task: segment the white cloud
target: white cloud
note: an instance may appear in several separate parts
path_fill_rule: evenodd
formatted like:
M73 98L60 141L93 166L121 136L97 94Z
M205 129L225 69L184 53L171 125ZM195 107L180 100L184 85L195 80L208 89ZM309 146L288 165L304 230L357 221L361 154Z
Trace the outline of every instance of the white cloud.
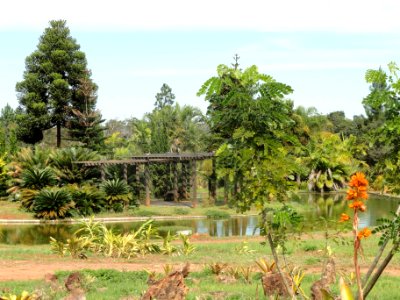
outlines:
M50 0L13 0L2 3L0 18L0 30L25 29L41 30L53 19L66 19L71 28L83 30L191 30L199 29L220 30L297 31L374 32L395 32L400 30L400 20L397 15L400 10L400 3L396 0L338 0L334 1L330 0L250 0L246 1L230 0L206 0L200 1L178 0L151 0L145 1L123 0L70 0L66 2Z

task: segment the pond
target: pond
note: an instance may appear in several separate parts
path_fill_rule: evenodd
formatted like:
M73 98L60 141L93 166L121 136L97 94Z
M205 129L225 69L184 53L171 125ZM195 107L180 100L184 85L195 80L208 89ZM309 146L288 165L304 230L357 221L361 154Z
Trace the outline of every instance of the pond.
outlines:
M258 235L259 233L257 216L248 216L244 217L238 217L222 220L201 219L181 220L157 221L156 224L164 232L170 228L191 229L192 233L206 234L217 237L232 236L243 236ZM350 215L352 215L344 194L324 194L326 195L304 193L300 194L299 198L293 201L307 206L308 212L304 214L304 222L305 230L321 230L321 217L330 220L338 220L341 213L346 212ZM0 243L11 244L23 244L27 245L42 244L48 244L50 236L59 239L64 240L70 236L72 232L76 229L76 225L66 224L48 225L50 224L42 224L38 225L0 225ZM390 217L390 213L396 211L399 204L400 200L381 196L371 195L367 202L368 210L360 215L360 227L373 226L377 224L377 219L384 217ZM140 226L141 222L126 222L122 223L108 223L107 226L112 228L119 232L126 232Z

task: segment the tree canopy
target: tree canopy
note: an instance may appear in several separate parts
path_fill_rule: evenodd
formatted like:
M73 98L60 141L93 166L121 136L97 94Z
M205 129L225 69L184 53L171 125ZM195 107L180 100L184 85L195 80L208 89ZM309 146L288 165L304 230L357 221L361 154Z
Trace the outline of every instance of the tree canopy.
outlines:
M61 146L61 128L68 128L76 130L73 137L80 138L83 134L76 133L98 124L92 120L85 125L80 119L82 114L90 115L95 111L97 86L92 81L90 72L88 71L85 53L81 51L75 39L71 37L69 28L64 20L53 20L40 38L36 50L26 58L23 80L17 83L16 88L18 95L19 105L17 118L19 126L17 134L19 139L30 144L37 143L43 139L43 131L55 127L57 128L57 147ZM97 130L93 137L102 134L101 130ZM94 119L99 120L98 114Z
M211 78L205 82L197 94L204 95L209 104L207 112L211 131L214 135L214 146L218 146L217 157L220 176L228 178L237 189L235 193L235 202L240 210L247 210L252 203L262 207L266 202L275 197L280 197L285 194L289 184L288 177L293 169L293 165L288 155L290 146L297 141L288 133L295 122L290 118L291 108L291 103L284 98L293 91L291 87L285 84L275 81L271 76L259 73L256 66L252 66L242 71L236 63L233 68L223 65L218 66L217 71L218 76Z

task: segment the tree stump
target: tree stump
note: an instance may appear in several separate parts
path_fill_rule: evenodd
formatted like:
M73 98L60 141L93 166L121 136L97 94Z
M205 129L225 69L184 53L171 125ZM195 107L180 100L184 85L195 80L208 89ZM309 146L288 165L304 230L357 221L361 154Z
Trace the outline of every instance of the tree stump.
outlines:
M145 294L141 298L141 300L150 300L154 299L161 300L184 300L189 290L187 286L185 285L184 280L187 276L189 272L189 263L180 271L176 271L170 274L164 278L155 282L150 286Z
M280 274L275 272L271 272L273 273L266 273L261 279L265 297L266 296L273 296L278 295L284 297L290 297L290 295L286 289L282 278ZM293 285L291 278L288 274L284 274L285 278L286 281L289 286L291 290Z
M326 299L326 295L330 293L330 285L334 283L336 279L336 272L335 263L333 259L329 258L326 263L324 267L324 269L322 273L321 279L314 282L312 286L311 287L311 299L314 300L321 300Z

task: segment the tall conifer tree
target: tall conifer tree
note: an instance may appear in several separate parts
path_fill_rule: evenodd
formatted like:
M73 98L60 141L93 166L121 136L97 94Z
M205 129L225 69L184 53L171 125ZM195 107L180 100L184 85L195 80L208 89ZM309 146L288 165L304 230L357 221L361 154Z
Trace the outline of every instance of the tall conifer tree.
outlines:
M16 88L18 94L19 104L17 120L19 125L18 134L19 139L27 143L33 144L39 142L43 139L43 131L55 127L57 128L57 147L61 147L61 128L67 128L72 129L72 137L80 138L91 128L96 133L91 138L95 136L101 140L102 131L99 125L101 118L98 112L94 115L95 111L97 87L90 78L91 74L88 70L86 57L80 48L75 39L70 36L70 31L64 20L53 20L40 38L37 48L31 55L26 58L26 67L22 81L17 83ZM93 121L94 116L97 122ZM82 118L87 119L82 122Z

